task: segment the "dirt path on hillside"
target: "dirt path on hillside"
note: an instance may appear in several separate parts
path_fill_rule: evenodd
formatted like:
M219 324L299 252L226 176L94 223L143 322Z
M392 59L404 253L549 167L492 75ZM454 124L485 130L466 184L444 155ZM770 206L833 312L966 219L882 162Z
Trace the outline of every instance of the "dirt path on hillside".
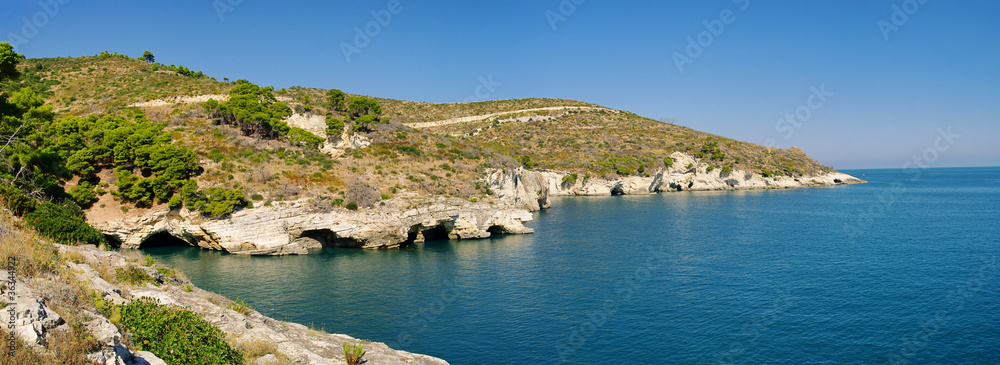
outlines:
M527 112L538 111L561 110L584 110L588 111L593 110L604 110L613 112L617 112L616 110L600 107L559 106L554 107L547 107L527 109L500 112L474 116L461 117L442 120L429 122L405 123L406 126L417 129L436 127L453 124L470 122L483 120L507 114Z

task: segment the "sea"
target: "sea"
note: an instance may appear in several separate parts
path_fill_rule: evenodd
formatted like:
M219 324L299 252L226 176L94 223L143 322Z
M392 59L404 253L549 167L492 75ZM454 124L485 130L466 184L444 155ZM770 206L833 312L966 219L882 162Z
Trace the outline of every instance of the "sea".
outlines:
M142 250L160 262L179 268L199 287L241 300L267 316L389 345L396 349L439 357L453 364L582 364L607 363L660 364L1000 364L1000 167L964 168L844 170L870 183L845 186L775 190L683 192L622 196L553 198L551 208L534 213L534 234L498 236L484 240L424 242L401 250L322 249L304 256L250 257L181 246L161 246Z

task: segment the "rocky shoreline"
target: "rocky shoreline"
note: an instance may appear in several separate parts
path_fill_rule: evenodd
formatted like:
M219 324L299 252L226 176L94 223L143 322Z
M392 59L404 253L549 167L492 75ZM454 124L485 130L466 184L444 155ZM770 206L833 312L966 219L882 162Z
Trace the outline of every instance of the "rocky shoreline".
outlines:
M255 364L345 364L341 346L344 342L365 344L365 364L415 364L440 365L448 362L437 358L392 349L381 343L359 340L343 334L328 334L310 329L300 324L278 321L251 310L240 312L234 310L229 299L198 288L181 275L165 276L162 270L145 265L134 257L130 258L116 251L104 251L88 245L78 246L56 245L61 256L66 258L64 270L109 304L123 304L142 297L156 298L162 305L175 306L192 311L221 330L235 343L253 343L266 345L274 350L255 359ZM0 270L0 293L5 297L12 296L13 300L6 303L5 313L9 312L14 327L13 334L36 351L43 352L50 336L57 331L68 331L70 324L46 303L45 294L71 284L59 276L40 276L9 284L7 271ZM92 363L121 365L130 364L166 364L153 353L132 349L122 332L107 318L98 313L84 310L72 315L85 317L84 328L100 347L86 356ZM138 286L107 281L101 273L129 266L137 266L154 280ZM8 292L14 286L17 290Z
M534 232L522 224L533 219L531 212L550 207L550 196L590 196L650 194L683 191L762 189L778 189L865 183L853 176L837 172L805 177L765 177L759 173L737 170L725 173L687 154L676 152L670 156L675 161L672 168L663 169L647 176L634 176L610 180L554 171L532 171L521 168L487 171L485 182L494 195L493 199L474 202L457 198L411 196L383 207L353 211L342 209L316 211L307 199L281 203L277 206L252 208L240 211L225 219L209 220L184 210L161 209L136 218L91 223L123 248L141 248L155 234L166 233L193 246L239 254L268 255L307 254L310 250L326 247L344 247L374 249L394 249L427 239L481 239L496 234L525 234Z

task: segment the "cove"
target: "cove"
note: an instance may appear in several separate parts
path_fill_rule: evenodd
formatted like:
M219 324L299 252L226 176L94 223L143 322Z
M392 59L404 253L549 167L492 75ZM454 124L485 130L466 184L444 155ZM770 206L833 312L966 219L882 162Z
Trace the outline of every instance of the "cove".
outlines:
M454 364L585 363L626 361L636 363L886 363L907 360L915 362L1000 363L1000 227L1000 168L926 169L916 181L902 170L844 171L867 180L870 184L767 191L682 192L643 196L581 197L553 198L552 208L534 213L534 233L468 241L431 240L406 249L380 251L331 248L303 256L249 257L180 246L153 247L143 250L167 265L178 267L200 287L234 298L239 297L268 316L387 344L395 348L440 357Z

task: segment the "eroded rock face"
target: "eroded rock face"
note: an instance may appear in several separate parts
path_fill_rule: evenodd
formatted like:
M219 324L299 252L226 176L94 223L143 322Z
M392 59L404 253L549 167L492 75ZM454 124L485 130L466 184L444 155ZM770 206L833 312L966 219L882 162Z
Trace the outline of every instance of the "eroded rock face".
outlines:
M597 178L585 179L578 177L572 185L562 182L567 173L550 171L539 172L547 181L549 194L556 196L578 195L582 196L650 194L658 192L750 189L777 189L864 183L864 181L843 173L835 172L817 176L799 177L764 177L760 174L736 169L724 175L720 169L708 170L710 164L702 162L687 154L676 152L670 156L675 161L671 168L661 170L649 177L635 176L626 177L616 180L608 180Z
M522 169L488 171L484 181L496 197L492 201L475 203L456 198L434 197L412 197L415 204L407 208L390 207L352 212L342 209L329 212L311 212L307 200L283 202L276 206L242 210L225 219L211 220L186 210L169 211L165 209L147 214L139 218L97 223L92 224L126 248L138 248L157 233L163 232L193 246L241 254L266 255L306 254L311 249L326 247L345 247L375 249L391 249L427 239L481 239L498 233L509 234L533 233L522 224L533 219L529 212L549 208L551 196L579 195L583 196L648 194L673 191L696 190L773 189L863 183L860 179L838 172L806 177L764 177L760 174L737 170L722 174L721 169L708 170L710 165L684 153L674 152L674 167L661 170L650 176L633 176L612 180L588 177L563 180L569 173L552 171L537 172Z
M519 168L512 170L495 170L489 171L486 180L488 187L503 201L510 203L513 207L530 211L536 211L550 207L549 194L551 188L549 180L544 174Z
M351 212L342 209L330 212L311 212L305 199L276 206L241 210L225 220L208 220L186 210L153 212L140 218L99 223L93 225L121 242L121 247L138 248L156 234L164 232L193 246L241 254L264 255L307 254L309 249L327 247L345 247L375 249L395 248L411 243L424 233L433 230L440 238L469 239L490 237L493 232L508 233L533 233L522 224L532 219L530 213L521 209L457 200L437 199L426 205L396 213L390 209Z

